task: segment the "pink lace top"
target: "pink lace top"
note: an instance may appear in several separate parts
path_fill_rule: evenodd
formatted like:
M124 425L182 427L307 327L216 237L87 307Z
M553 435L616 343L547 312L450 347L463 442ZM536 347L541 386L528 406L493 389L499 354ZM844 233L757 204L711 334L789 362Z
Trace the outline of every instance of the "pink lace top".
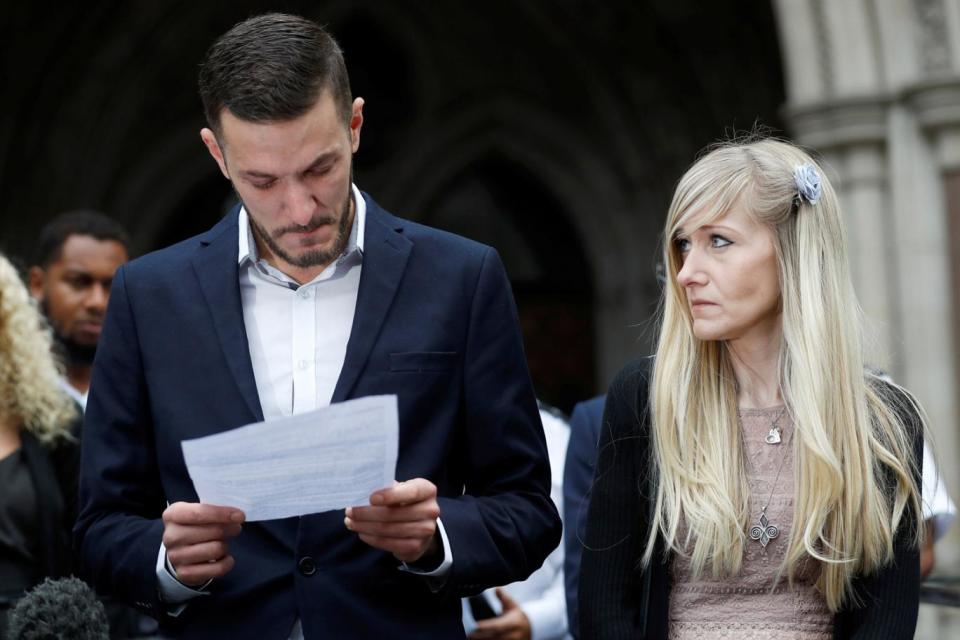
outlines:
M751 527L757 526L762 507L770 499L766 513L769 525L776 525L780 533L764 548L759 541L748 537L741 572L739 576L716 579L707 574L693 579L688 558L676 554L672 566L673 587L670 598L669 621L669 637L673 640L709 640L735 638L739 640L783 639L798 640L828 640L832 639L833 617L815 586L817 577L816 564L811 560L797 575L791 588L784 576L775 588L771 588L783 559L793 520L793 457L786 447L792 444L793 425L785 412L778 421L782 443L770 445L764 442L774 420L782 414L783 406L767 409L747 409L739 412L748 459L747 472L751 495L750 499Z

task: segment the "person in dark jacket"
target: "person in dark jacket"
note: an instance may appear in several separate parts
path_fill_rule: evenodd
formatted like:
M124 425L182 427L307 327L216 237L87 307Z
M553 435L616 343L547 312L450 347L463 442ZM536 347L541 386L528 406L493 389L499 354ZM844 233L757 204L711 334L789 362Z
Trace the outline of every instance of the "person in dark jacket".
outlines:
M50 352L51 337L12 264L0 254L0 638L4 631L7 610L28 590L46 578L70 575L72 569L71 530L76 515L79 456L78 445L79 413L76 406L59 385L59 373Z
M667 276L656 356L627 365L611 386L605 406L585 536L579 590L580 639L773 637L806 640L837 638L913 638L918 610L922 412L908 392L871 374L864 366L858 309L851 282L837 197L821 168L807 153L788 143L766 138L721 145L699 159L680 180L667 216L664 245Z

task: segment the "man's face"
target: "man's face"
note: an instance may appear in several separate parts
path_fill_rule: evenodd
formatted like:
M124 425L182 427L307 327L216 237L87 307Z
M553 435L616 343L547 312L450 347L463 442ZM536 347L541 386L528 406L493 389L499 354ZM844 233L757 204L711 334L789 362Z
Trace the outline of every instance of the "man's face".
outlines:
M354 100L349 127L343 120L329 91L324 91L314 106L300 117L283 122L257 123L241 120L225 109L221 113L221 132L217 138L210 129L203 129L201 136L226 177L230 179L247 212L261 256L297 279L311 278L339 255L347 243L353 218L351 191L352 155L359 146L363 99Z
M73 360L92 360L100 334L109 298L111 283L117 268L128 260L127 251L121 243L111 240L101 240L85 235L70 235L63 244L59 257L43 268L33 266L29 275L31 294L42 306L60 343L66 347L69 357Z

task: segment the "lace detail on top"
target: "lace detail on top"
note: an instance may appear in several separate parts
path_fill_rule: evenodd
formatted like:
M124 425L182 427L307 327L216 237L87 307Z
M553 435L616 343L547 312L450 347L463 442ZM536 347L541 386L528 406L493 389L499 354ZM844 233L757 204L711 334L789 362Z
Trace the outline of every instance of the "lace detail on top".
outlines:
M831 640L833 628L833 617L815 586L818 575L816 562L811 559L800 567L791 589L784 575L777 587L770 589L782 563L793 523L794 465L792 452L785 450L788 441L792 444L793 425L787 412L779 420L782 442L776 445L765 444L764 439L783 408L747 409L739 412L748 461L747 474L750 491L750 526L756 524L762 509L769 499L766 514L771 524L779 527L779 535L764 548L759 542L747 538L741 573L736 577L714 578L708 574L693 578L689 558L675 554L671 569L673 581L669 612L669 639L674 640L715 640L733 638L740 640Z

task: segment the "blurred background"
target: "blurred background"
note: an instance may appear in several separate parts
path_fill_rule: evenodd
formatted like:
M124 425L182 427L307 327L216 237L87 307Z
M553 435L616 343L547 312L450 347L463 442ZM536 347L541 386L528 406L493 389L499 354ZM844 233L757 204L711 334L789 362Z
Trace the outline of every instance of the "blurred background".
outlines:
M0 23L0 251L25 259L41 226L59 211L87 207L103 210L128 226L138 254L158 249L211 227L233 202L232 192L198 138L203 119L195 82L199 63L214 38L247 16L272 9L297 13L325 23L343 45L355 95L366 98L362 144L355 161L357 184L393 213L494 245L504 258L517 298L531 370L540 397L564 410L601 391L626 360L651 352L661 226L676 180L705 145L761 124L821 153L843 198L856 286L871 327L873 361L918 395L928 413L942 472L954 498L960 495L958 384L960 305L960 0L570 0L404 1L192 2L174 0L43 5L7 2ZM924 604L917 638L959 637L959 609ZM960 532L956 526L937 546L937 573L944 581L960 574Z

